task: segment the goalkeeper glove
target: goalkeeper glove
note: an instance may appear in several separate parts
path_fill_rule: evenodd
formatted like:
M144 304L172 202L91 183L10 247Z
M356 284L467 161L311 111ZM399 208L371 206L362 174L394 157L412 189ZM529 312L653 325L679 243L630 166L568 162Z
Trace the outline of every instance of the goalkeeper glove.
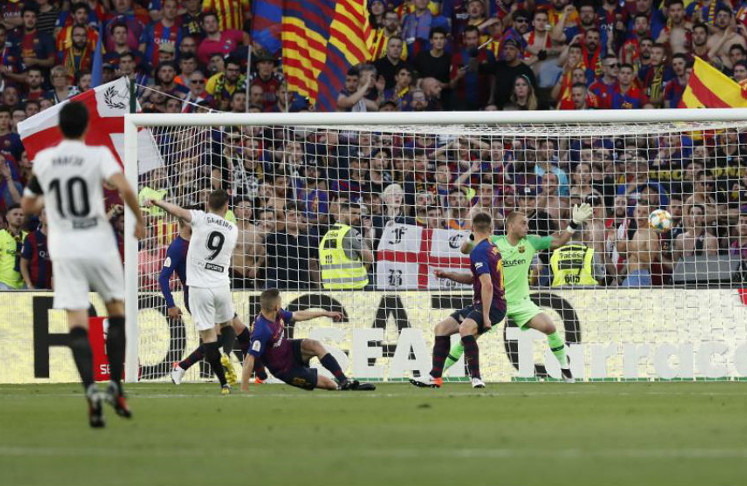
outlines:
M588 220L592 217L592 208L588 203L584 203L580 205L574 205L572 212L572 217L571 222L566 230L570 233L575 233L576 230Z

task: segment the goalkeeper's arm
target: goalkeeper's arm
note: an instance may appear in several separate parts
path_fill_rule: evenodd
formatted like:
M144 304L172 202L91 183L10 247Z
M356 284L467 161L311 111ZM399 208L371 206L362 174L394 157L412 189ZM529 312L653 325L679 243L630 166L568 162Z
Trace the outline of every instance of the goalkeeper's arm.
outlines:
M575 233L585 222L591 218L592 214L592 209L590 205L586 203L584 203L579 206L574 205L572 212L572 217L571 221L566 229L552 235L551 250L557 249L570 241Z

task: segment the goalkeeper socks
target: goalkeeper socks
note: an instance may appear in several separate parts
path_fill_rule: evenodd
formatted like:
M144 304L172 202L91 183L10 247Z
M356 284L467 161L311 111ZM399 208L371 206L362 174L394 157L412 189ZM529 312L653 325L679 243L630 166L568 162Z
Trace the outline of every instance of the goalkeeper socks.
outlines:
M178 363L178 366L182 369L186 371L193 365L203 359L204 355L204 345L201 343L199 347L183 360Z
M449 351L447 358L444 364L443 370L444 372L447 370L457 362L464 352L464 347L460 341L453 345Z
M466 356L469 373L472 378L481 378L479 364L479 350L477 342L474 336L468 335L461 338Z
M233 327L230 325L221 328L222 344L224 354L230 356L233 351L234 347L237 337L236 333Z
M560 364L561 368L564 369L568 368L568 364L565 347L565 343L556 330L556 331L551 334L547 336L549 346L552 352Z
M440 378L443 373L444 364L449 350L450 340L450 336L436 336L434 342L432 362L432 368L430 375L434 378Z
M203 344L205 351L205 356L213 371L222 386L226 385L227 383L224 370L221 362L221 358L219 346L217 342Z
M94 383L93 374L93 354L91 349L87 330L80 327L74 327L69 331L70 340L69 344L72 351L73 357L85 391Z
M340 366L336 359L329 353L328 353L320 359L321 364L328 370L333 374L338 382L342 382L347 379ZM256 371L256 365L255 368Z
M125 318L121 316L109 318L109 324L106 342L106 350L110 366L110 380L114 382L119 386L122 378L123 372L125 353L126 340L125 329Z

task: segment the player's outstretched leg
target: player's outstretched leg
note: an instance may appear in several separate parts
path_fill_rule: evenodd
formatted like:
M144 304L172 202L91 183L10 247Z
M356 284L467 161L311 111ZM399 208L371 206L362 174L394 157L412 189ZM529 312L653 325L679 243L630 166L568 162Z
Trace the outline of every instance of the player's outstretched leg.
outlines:
M565 344L550 317L544 313L540 313L531 319L527 325L532 328L537 330L543 333L547 336L548 344L552 352L560 364L563 380L568 383L574 383L575 381L570 369L566 353Z
M479 349L476 338L478 334L478 323L472 319L468 318L460 325L459 330L465 353L468 368L473 388L484 388L485 385L481 378L479 362Z
M93 378L93 354L90 345L87 329L81 325L72 325L75 321L72 314L79 311L69 311L68 318L72 326L69 333L70 340L69 342L75 364L80 376L84 389L88 405L89 425L94 428L105 427L105 422L103 417L102 402L102 398ZM86 311L82 311L83 315L82 321L85 322Z
M229 323L219 328L220 336L219 340L220 344L223 348L223 353L221 356L220 361L223 368L226 379L229 385L234 386L238 383L237 379L237 375L230 360L230 355L233 350L236 340L236 332L230 323ZM238 318L234 315L234 320Z
M110 382L107 388L107 400L114 408L117 415L126 418L132 418L132 413L127 403L121 381L123 374L126 342L125 327L124 307L122 302L115 301L107 304L109 315L109 325L106 344L106 349L110 365Z
M317 357L324 368L331 372L334 376L340 390L358 390L362 391L375 390L375 386L368 383L361 383L357 380L351 380L346 377L339 364L332 354L328 352L320 342L312 339L303 339L301 342L301 352L303 360L307 362L313 357ZM317 383L318 386L325 381L320 378Z
M444 368L444 364L449 350L450 342L450 336L458 332L459 326L457 321L452 315L435 326L434 330L435 336L432 358L432 368L428 376L420 379L410 379L410 383L416 386L421 387L440 388L443 383L442 376Z

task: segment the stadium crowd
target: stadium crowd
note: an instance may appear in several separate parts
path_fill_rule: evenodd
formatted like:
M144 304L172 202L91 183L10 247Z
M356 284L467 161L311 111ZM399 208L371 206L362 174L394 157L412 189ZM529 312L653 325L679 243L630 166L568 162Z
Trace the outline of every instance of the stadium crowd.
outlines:
M475 207L490 210L499 223L514 209L529 211L531 232L545 234L566 227L572 205L587 201L595 208L595 222L579 234L579 241L596 250L601 284L621 285L632 271L649 268L655 283L669 283L673 265L685 255L734 253L747 261L747 172L743 152L747 134L735 130L626 136L563 137L446 136L253 128L154 134L165 151L166 166L143 176L144 197L172 198L181 204L200 205L211 188L222 186L233 196L232 208L242 233L232 269L236 287L319 287L318 246L331 223L342 221L358 229L362 244L373 250L390 220L433 228L466 229ZM373 62L351 68L336 102L339 111L510 110L678 107L696 54L739 82L747 78L747 6L743 3L670 0L659 5L650 0L628 2L479 0L389 2L374 0L368 3L375 32ZM27 220L16 206L32 168L16 130L19 122L75 94L91 89L93 57L99 34L104 36L103 82L125 75L139 84L138 95L143 111L174 113L214 110L257 113L314 110L307 100L289 89L282 76L280 53L269 53L251 39L251 6L247 0L87 0L81 1L4 1L0 13L0 287L48 288L53 282L45 248L46 228L42 222ZM139 253L144 288L156 289L166 247L178 230L156 212L149 213L151 233ZM662 238L646 230L648 213L657 208L669 209L676 227ZM123 231L121 202L109 191L106 204L120 239ZM548 285L547 261L538 261L535 283ZM210 142L194 152L193 136L201 136Z

